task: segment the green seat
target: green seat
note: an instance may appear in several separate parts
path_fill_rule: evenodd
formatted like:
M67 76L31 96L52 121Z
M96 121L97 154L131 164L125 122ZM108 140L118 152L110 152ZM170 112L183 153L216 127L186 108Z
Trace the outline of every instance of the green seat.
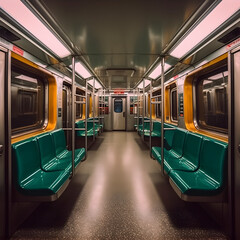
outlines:
M65 170L69 172L70 172L71 165L70 164L70 160L66 159L63 160L63 161L56 157L56 154L55 145L51 136L50 133L46 133L41 135L36 138L37 140L40 152L41 166L44 171L54 171ZM58 152L61 147L58 146Z
M87 126L87 137L92 137L93 135L97 136L99 131L99 127L96 122L95 126L95 130L93 133L93 119L88 119ZM84 129L85 127L85 121L81 120L75 123L75 125L76 128L82 128ZM85 135L85 130L78 130L77 129L76 136L80 137L84 137Z
M147 134L148 134L149 137L150 133L150 122L144 122L144 135ZM139 125L139 134L142 135L143 133L143 125L141 125L141 128ZM148 119L147 121L149 121Z
M168 175L171 170L192 171L196 171L199 166L199 155L202 141L202 137L193 133L189 132L186 135L185 141L183 147L183 154L181 158L173 158L175 157L170 158L166 158L165 162L164 163L164 168Z
M168 124L164 124L164 128L170 128L174 129L174 130L165 130L164 133L164 147L166 150L170 150L172 148L173 138L174 137L175 127L172 127L174 126Z
M69 178L69 172L65 171L46 172L41 169L40 156L38 145L36 139L32 139L21 142L13 144L12 147L13 159L14 181L16 185L17 190L23 194L33 196L51 196L57 193L64 184Z
M85 148L78 148L80 149L75 149L74 163L75 167L76 168L80 162L84 159L86 152L85 153ZM72 168L72 151L69 151L64 154L65 155L60 156L60 161L64 161L66 160L70 162L70 168Z
M161 165L161 147L154 146L153 148L152 146L152 155Z
M173 134L172 145L170 150L166 149L164 152L165 156L166 159L171 158L180 158L182 156L183 152L183 146L186 134L186 130L180 129L181 128L177 128L174 130L168 130L174 132Z
M75 128L79 128L84 129L85 128L85 124L83 120L81 120L75 123ZM76 132L76 136L79 137L84 137L85 135L85 130L77 130Z
M71 169L72 161L72 151L68 151L66 148L66 143L64 131L61 129L59 129L52 132L51 133L55 147L55 155L59 160L59 162L67 162L71 165L67 167L70 167ZM75 158L74 163L75 161L75 167L77 166L84 157L85 155L85 148L78 148L80 149L75 149Z
M223 189L226 184L227 164L227 144L212 139L204 138L202 142L202 146L200 152L199 163L199 167L196 171L192 172L183 171L175 170L170 171L169 177L172 181L181 192L182 194L190 196L211 196L219 194Z
M152 137L161 137L161 122L154 121L153 124L153 129L151 135L152 133ZM146 124L146 129L144 129L144 136L149 137L150 137L150 124L149 122L147 126ZM142 135L142 130L141 133Z
M164 162L170 159L172 159L170 161L178 159L183 155L182 150L184 142L186 131L182 129L176 128L173 129L175 130L167 130L165 131L165 135L167 134L167 138L173 137L172 139L172 143L170 146L165 138L164 140ZM161 164L161 147L152 147L152 154L155 159ZM167 132L169 132L169 136L167 133Z
M161 122L156 121L154 122L153 123L153 127L152 136L155 137L161 137Z

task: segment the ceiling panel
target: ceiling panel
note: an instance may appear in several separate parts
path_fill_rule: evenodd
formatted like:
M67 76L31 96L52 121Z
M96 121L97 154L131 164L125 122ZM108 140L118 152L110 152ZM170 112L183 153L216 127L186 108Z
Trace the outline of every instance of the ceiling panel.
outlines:
M73 43L80 51L93 69L103 82L109 82L106 69L116 68L123 69L133 68L136 71L132 77L132 82L137 82L154 62L162 51L173 38L183 25L202 4L205 0L186 0L182 1L176 0L161 0L163 1L151 0L147 1L125 0L120 1L114 0L83 0L79 1L73 0L40 0L47 12L49 12ZM34 4L34 0L29 1Z

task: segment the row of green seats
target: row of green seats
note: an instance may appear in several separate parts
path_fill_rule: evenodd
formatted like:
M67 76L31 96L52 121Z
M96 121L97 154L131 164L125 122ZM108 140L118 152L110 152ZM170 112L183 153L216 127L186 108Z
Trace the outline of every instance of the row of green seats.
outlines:
M97 136L102 129L103 127L103 125L99 124L98 119L95 119L95 123L94 132L93 129L93 118L89 118L87 121L87 137L92 137L93 135ZM80 120L75 123L75 128L78 128L85 129L85 120ZM85 130L77 130L76 132L76 136L80 137L84 137L85 135Z
M161 137L161 122L155 121L153 123L153 127L152 134L151 132L152 137ZM145 122L144 125L144 136L146 137L150 137L150 122ZM173 128L173 126L169 124L165 123L164 122L164 127L167 128ZM141 135L143 134L142 125L141 128L139 130L139 134Z
M30 138L14 144L12 146L13 174L14 181L17 191L23 194L23 195L39 197L44 196L55 200L54 196L59 196L59 193L64 186L65 189L68 183L72 168L72 152L66 149L66 143L64 131L59 129L51 132L42 134L36 137ZM75 149L75 155L74 164L76 168L85 156L85 148Z
M142 117L139 117L139 125L135 124L134 127L135 130L139 131L141 128L142 130L142 119L143 121ZM146 117L145 116L144 121L148 121L151 119ZM138 125L138 129L137 128Z
M178 128L173 129L175 130L165 131L164 150L164 170L170 178L170 181L176 189L180 191L181 195L192 196L216 196L222 192L226 184L226 175L227 153L228 144ZM152 148L152 155L161 165L161 148L156 146ZM170 132L172 133L172 137L170 137Z

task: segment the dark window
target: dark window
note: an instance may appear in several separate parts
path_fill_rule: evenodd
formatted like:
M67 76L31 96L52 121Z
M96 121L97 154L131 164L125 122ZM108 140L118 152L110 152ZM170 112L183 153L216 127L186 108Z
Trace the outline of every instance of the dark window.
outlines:
M137 108L136 110L137 105L136 104L137 100L137 96L131 96L130 99L130 114L134 114L135 113L136 115L137 111L136 112Z
M84 96L84 92L81 90L77 88L76 91L76 119L78 119L82 118L83 110L83 103L80 103L85 101L85 98L80 96Z
M177 116L177 89L175 88L171 90L171 120L173 121L177 121L178 117Z
M206 76L199 78L196 85L197 93L197 115L198 125L202 128L218 131L226 133L228 128L228 96L227 92L228 78L227 66Z
M153 101L158 102L160 103L156 104L155 103L155 108L156 118L161 118L161 102L160 104L161 100L161 90L159 90L153 93L153 97L155 96L159 96L155 98L154 97Z
M105 97L104 110L104 114L109 114L109 97L107 96Z
M44 95L45 97L44 90L44 80L37 76L30 73L25 72L14 67L13 66L11 76L11 102L12 130L13 134L23 132L30 130L41 128L43 127L44 119L45 106Z
M122 99L115 99L114 102L114 112L119 113L121 113L123 110L123 103Z

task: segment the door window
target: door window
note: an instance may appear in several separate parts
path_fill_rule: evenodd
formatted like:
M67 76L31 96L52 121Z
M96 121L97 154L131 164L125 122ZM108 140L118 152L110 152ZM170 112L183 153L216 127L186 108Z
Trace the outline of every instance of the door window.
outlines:
M119 113L121 113L123 110L123 103L122 99L115 99L114 102L114 112Z

